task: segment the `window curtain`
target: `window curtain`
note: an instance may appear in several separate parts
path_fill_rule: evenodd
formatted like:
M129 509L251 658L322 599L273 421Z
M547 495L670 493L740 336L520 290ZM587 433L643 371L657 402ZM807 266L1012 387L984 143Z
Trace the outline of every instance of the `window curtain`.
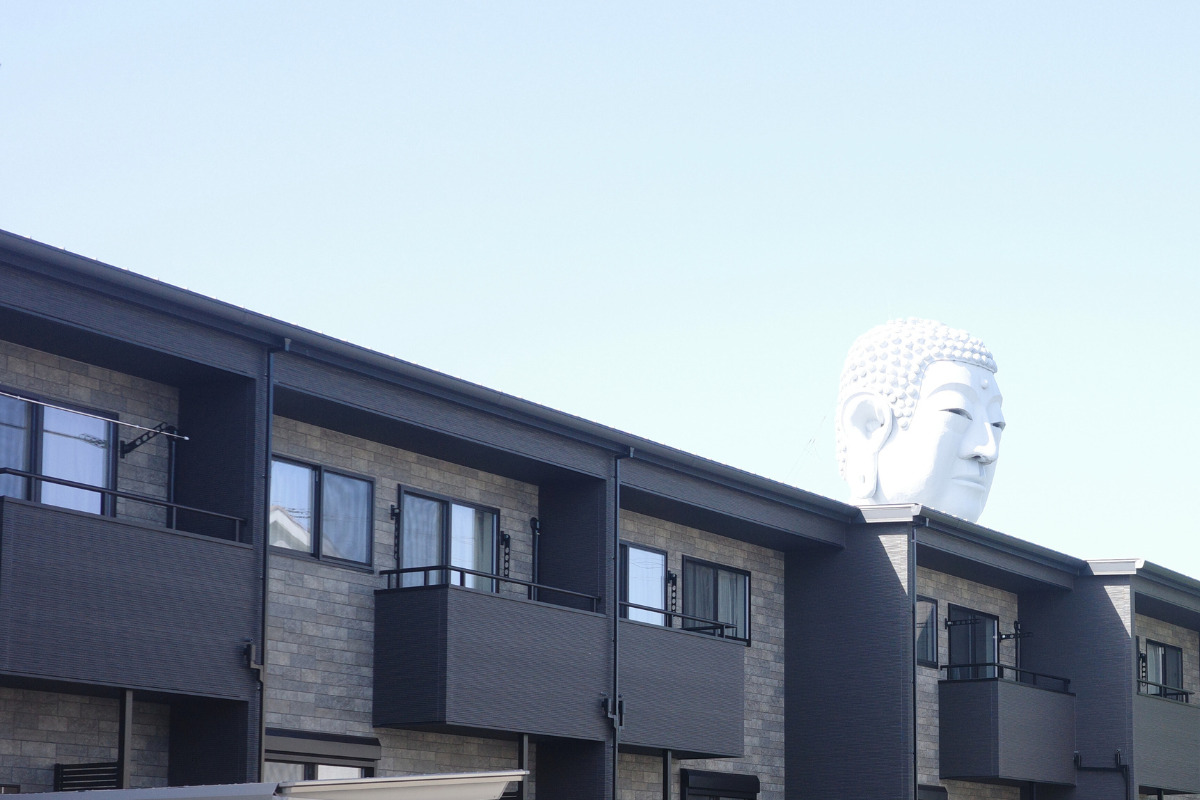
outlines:
M372 541L371 516L371 487L366 481L326 472L322 493L322 556L344 559L364 563L370 563L370 548Z
M401 568L438 565L443 563L442 540L444 504L430 499L406 495L404 499L401 545ZM400 586L420 586L426 584L426 574L418 572L401 576ZM444 576L431 571L428 575L428 583L444 583Z
M110 422L62 410L48 407L43 410L42 453L41 475L97 486L108 487L110 471ZM51 505L94 513L101 513L103 509L103 496L99 493L45 482L41 484L41 502Z
M626 548L626 592L627 602L652 608L665 608L665 555L630 546ZM665 624L665 618L663 614L630 607L627 612L627 619L659 625Z
M28 455L31 408L26 402L0 396L0 467L29 471ZM3 475L0 479L0 495L22 498L26 497L26 479L17 476Z
M684 569L684 614L703 619L715 619L716 600L715 595L716 585L713 568L685 560ZM709 624L695 620L685 620L683 627L709 629Z
M460 505L453 505L451 509L451 564L462 568L491 573L495 571L495 542L496 514ZM464 586L492 591L494 587L494 581L480 576L453 574L451 580L457 584L461 576Z

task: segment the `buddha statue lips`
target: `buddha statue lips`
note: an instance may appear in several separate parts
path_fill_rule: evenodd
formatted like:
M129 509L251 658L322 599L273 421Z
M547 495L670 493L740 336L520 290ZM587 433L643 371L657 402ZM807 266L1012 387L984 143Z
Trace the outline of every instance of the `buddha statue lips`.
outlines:
M897 320L874 328L854 342L844 368L835 421L841 470L856 504L917 503L974 522L981 514L989 494L1003 430L1002 399L995 377L996 363L985 346L967 333L930 320Z

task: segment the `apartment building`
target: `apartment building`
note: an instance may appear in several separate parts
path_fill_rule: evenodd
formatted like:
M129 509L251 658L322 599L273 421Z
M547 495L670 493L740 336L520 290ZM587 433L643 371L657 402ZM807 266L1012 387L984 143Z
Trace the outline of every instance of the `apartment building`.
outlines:
M146 787L525 769L530 775L516 791L529 798L1091 798L1200 794L1200 583L1144 562L1086 562L919 507L854 508L9 234L0 234L0 779L5 792L105 786Z

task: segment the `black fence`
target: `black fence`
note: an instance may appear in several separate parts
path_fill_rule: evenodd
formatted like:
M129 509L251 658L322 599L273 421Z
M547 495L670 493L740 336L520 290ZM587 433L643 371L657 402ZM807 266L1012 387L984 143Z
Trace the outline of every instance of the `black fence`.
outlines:
M178 526L179 513L200 515L202 518L229 525L232 536L228 538L232 541L242 542L245 521L241 518L187 506L140 494L111 489L9 468L0 468L0 476L9 475L25 479L31 482L29 486L34 487L39 483L48 483L96 493L107 499L102 504L102 515L116 516L114 499L120 499L159 507L165 510L165 526L172 529L187 530Z
M579 603L587 604L589 610L596 612L599 607L600 598L582 593L466 568L447 564L440 564L381 571L380 574L386 577L388 589L409 588L450 585L496 593L500 584L524 587L527 599L573 606ZM561 598L560 602L555 602L553 598Z
M1011 681L1063 693L1070 692L1070 679L1031 671L997 662L981 662L977 663L946 665L940 668L946 672L946 679L951 681L968 680L990 680L994 679Z

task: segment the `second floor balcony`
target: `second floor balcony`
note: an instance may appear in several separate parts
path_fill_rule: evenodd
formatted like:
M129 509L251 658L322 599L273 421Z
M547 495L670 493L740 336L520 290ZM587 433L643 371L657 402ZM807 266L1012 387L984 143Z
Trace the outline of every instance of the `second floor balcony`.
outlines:
M1054 784L1075 784L1075 696L1069 692L1070 681L1065 678L1041 674L998 663L944 666L948 677L939 683L939 707L940 777L946 779L989 781L1024 781Z
M1200 750L1200 705L1186 702L1190 694L1181 690L1140 681L1139 694L1134 699L1133 717L1135 765L1139 785L1160 789L1169 794L1200 794L1200 759L1196 758Z
M612 727L608 718L612 657L611 618L600 611L600 599L447 564L388 572L389 588L376 591L374 698L374 724L380 726L490 734L503 732L603 741ZM741 756L744 725L744 644L700 633L622 619L620 637L622 743L646 751L670 749L682 757Z
M0 499L0 672L72 682L246 699L256 691L252 672L247 667L245 644L255 639L258 623L256 601L261 583L254 550L250 544L181 532L138 517L117 517L5 496ZM96 495L97 506L129 501L160 503L162 515L201 512L130 494L59 481L63 488ZM232 531L242 521L211 514L211 521Z

